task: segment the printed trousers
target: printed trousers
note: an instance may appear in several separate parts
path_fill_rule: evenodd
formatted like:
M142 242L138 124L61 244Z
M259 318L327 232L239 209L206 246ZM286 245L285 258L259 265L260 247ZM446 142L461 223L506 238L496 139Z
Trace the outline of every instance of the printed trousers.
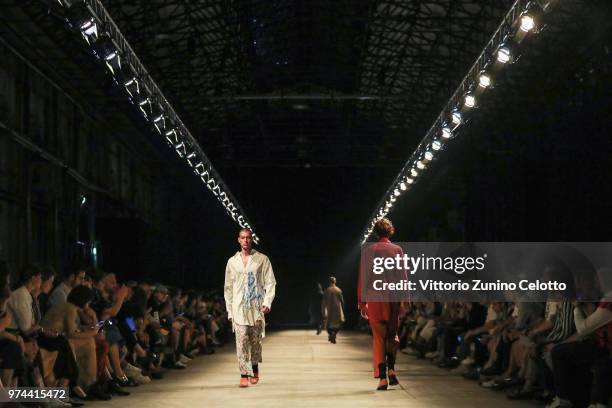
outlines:
M253 326L235 324L236 347L240 373L243 375L253 376L253 370L252 365L262 362L262 332L263 326L261 322Z

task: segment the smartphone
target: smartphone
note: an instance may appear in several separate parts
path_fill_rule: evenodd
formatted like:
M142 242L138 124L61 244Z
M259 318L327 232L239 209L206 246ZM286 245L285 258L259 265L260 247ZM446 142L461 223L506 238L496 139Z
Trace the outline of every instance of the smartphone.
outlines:
M129 326L130 330L130 331L135 332L136 328L136 326L133 318L131 317L126 317L126 319L125 320L127 325Z
M102 321L98 321L94 328L96 328L98 329L98 333L101 332L104 327L104 325L105 321L103 319Z

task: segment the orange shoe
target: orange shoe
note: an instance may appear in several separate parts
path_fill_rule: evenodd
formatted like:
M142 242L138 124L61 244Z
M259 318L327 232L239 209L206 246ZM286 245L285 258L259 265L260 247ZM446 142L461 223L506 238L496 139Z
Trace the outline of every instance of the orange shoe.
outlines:
M258 384L259 380L259 376L257 375L252 376L254 377L250 377L250 382L253 386L254 385Z
M239 386L242 388L244 388L249 386L249 381L248 377L241 377Z

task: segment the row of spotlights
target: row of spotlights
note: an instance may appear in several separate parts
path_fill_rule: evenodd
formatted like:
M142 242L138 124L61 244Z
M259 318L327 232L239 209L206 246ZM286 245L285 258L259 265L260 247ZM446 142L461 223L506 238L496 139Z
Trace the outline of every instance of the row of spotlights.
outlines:
M385 203L385 207L377 213L378 217L372 220L370 227L364 235L364 240L372 233L373 227L377 219L386 215L398 196L404 191L408 190L408 185L414 183L414 179L419 175L417 169L421 170L425 169L425 165L424 161L428 162L433 160L435 151L439 151L442 147L442 140L447 140L453 137L454 129L445 124L441 130L441 139L433 140L428 149L424 154L421 159L416 162L416 170L413 166L410 171L410 177L406 176L393 191L389 200ZM502 64L507 64L516 61L517 57L516 52L512 44L506 41L501 44L497 49L495 56L496 61ZM531 11L524 11L520 17L519 30L524 33L533 32L536 30L536 20ZM492 77L486 70L482 70L478 77L478 87L485 89L492 87ZM451 122L455 129L463 123L464 119L461 110L456 109L451 112ZM463 104L464 108L470 109L476 107L476 96L470 92L464 96Z
M121 83L131 99L137 106L147 121L151 122L160 135L164 135L169 145L174 148L179 157L184 158L204 183L213 193L232 217L243 228L247 228L252 231L254 243L258 243L259 239L252 229L249 223L244 220L244 216L238 213L238 209L235 204L231 202L226 192L222 190L220 185L210 174L194 149L186 144L179 129L173 127L162 108L152 101L152 96L146 87L142 87L136 75L126 77ZM117 82L117 75L122 72L121 53L108 37L101 38L99 31L101 26L96 17L92 16L90 11L86 4L82 3L75 7L71 7L72 17L67 20L72 26L76 26L87 43L94 48L94 53L100 58L104 60L105 64ZM70 2L65 4L62 0L57 0L61 6L70 6Z

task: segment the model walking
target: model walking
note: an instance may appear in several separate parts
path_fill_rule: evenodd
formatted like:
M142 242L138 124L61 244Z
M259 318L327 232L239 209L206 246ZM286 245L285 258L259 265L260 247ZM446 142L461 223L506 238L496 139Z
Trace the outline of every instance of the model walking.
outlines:
M259 380L259 364L262 360L262 339L265 335L265 314L269 313L275 294L275 287L276 283L271 264L267 256L257 251L252 248L252 232L248 229L240 229L238 239L240 250L228 260L225 273L224 295L229 319L231 320L236 339L236 346L240 372L240 387L248 387L249 383L257 384Z

